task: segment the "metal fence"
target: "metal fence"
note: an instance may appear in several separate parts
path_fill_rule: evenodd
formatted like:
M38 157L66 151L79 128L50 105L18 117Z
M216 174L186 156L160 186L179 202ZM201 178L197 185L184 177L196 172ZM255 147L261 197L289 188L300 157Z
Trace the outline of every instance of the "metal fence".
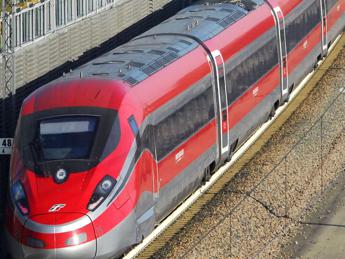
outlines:
M89 16L94 15L100 12L114 7L114 5L124 1L118 0L45 0L47 1L42 1L32 6L19 11L14 14L14 23L13 27L14 31L14 43L15 47L20 47L39 38L55 31L67 25L72 24ZM12 24L12 15L9 20Z

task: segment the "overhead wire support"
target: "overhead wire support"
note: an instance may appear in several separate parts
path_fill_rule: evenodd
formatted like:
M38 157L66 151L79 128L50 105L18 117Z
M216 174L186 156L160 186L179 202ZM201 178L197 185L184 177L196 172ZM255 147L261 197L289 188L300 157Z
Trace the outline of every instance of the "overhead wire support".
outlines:
M1 30L2 34L1 47L1 54L2 62L3 78L1 78L0 93L0 99L4 99L9 96L13 95L15 92L15 70L14 53L15 49L14 26L14 19L16 4L16 0L2 0L2 12L1 19L2 17Z

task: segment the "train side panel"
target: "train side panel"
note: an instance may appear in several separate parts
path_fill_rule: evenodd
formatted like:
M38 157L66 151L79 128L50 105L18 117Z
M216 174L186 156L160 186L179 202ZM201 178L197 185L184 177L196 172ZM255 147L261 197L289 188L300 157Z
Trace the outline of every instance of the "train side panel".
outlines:
M326 0L327 16L327 23L328 37L329 45L330 45L344 28L345 26L345 1L343 0Z
M274 105L281 99L277 41L275 23L269 5L263 5L256 10L251 12L245 17L225 31L220 35L209 41L210 48L219 48L224 55L226 71L226 77L228 90L230 135L230 144L233 148L243 143L253 131L267 119ZM220 45L229 38L228 44Z

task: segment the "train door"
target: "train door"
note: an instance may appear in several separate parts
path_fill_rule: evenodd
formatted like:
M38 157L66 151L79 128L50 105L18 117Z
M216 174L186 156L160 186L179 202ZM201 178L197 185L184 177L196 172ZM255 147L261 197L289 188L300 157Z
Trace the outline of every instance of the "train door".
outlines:
M214 65L213 73L214 83L216 95L217 111L218 128L219 150L220 152L219 157L224 158L228 154L229 150L229 123L228 104L227 91L226 78L226 74L224 61L221 52L218 50L211 52Z
M285 27L285 18L283 13L280 7L278 6L273 8L277 29L278 42L278 46L280 65L281 84L282 98L286 98L289 92L288 79L288 63L287 48Z
M328 26L327 13L328 13L327 9L326 0L320 0L321 12L322 30L322 51L322 55L325 56L327 55L328 47Z

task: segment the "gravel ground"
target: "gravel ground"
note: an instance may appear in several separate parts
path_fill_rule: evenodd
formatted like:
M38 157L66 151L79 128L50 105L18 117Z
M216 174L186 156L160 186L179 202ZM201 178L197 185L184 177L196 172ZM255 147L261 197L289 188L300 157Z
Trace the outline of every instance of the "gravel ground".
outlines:
M201 212L164 247L152 257L157 258L175 258L179 257L194 258L226 258L230 257L239 258L257 257L262 258L290 257L289 250L285 249L302 228L302 222L306 219L320 199L323 192L345 168L345 104L345 94L341 94L333 104L334 99L345 85L345 49L343 49L336 61L310 95L305 101L257 155L247 165L210 203L205 206ZM320 121L318 118L327 110Z
M345 174L343 173L338 176L336 180L329 186L323 194L321 202L318 202L317 206L314 206L315 210L310 216L309 215L306 223L296 237L286 249L285 254L292 255L291 258L316 258L320 259L337 258L344 258L345 250L344 241L345 227L344 223L345 215Z

